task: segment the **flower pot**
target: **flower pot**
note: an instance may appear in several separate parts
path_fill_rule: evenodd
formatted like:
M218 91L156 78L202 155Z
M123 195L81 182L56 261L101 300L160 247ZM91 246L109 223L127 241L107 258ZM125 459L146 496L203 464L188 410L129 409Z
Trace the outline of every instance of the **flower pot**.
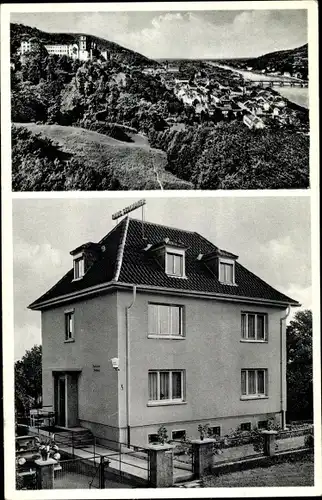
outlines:
M41 455L42 460L44 461L48 461L48 460L50 456L50 452L49 452L45 451L47 452L42 452Z

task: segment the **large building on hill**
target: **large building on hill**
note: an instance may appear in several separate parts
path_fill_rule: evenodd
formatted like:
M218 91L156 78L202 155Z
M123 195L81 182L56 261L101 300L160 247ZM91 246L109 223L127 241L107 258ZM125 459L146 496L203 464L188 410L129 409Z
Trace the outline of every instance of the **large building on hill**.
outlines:
M23 40L22 39L19 52L22 57L25 53L35 52L40 45L45 48L49 55L57 55L62 56L64 55L73 59L82 61L91 60L93 57L93 53L97 48L97 44L91 38L81 34L78 38L78 43L68 44L61 44L57 43L51 44L46 44L41 42L35 37ZM107 52L104 51L99 53L107 60Z
M274 289L239 263L237 255L219 248L197 233L125 217L98 243L86 243L71 251L71 269L48 291L29 306L32 310L41 311L43 357L42 362L43 406L52 405L56 414L56 424L69 428L80 426L90 430L95 436L143 446L155 440L158 429L165 424L170 438L198 437L198 424L208 423L213 434L224 434L237 427L247 430L256 426L264 427L271 416L284 426L286 406L286 362L285 317L289 306L299 306L298 302Z

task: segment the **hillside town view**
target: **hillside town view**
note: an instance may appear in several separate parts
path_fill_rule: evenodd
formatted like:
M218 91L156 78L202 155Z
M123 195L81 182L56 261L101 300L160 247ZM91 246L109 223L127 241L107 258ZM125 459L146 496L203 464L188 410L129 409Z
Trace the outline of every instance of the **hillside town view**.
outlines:
M15 191L59 190L182 189L217 189L308 188L309 182L308 45L251 59L151 59L108 40L87 34L64 34L44 32L26 25L11 23L11 66L13 170L12 185ZM34 150L42 152L37 155L37 165L42 165L42 176L34 161Z

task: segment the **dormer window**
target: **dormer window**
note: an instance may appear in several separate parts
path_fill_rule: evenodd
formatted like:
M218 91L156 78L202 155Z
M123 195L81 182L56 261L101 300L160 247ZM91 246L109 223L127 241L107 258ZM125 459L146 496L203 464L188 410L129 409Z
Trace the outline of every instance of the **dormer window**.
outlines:
M73 267L74 273L73 280L78 280L82 279L92 265L96 262L99 257L99 254L101 250L101 245L89 242L78 247L70 252L73 257Z
M166 255L166 273L170 276L184 277L184 253L181 254L172 252L167 250Z
M163 269L166 274L170 277L179 278L186 278L185 267L185 253L187 249L186 245L184 243L177 241L172 241L168 238L165 238L164 240L154 244L153 245L149 244L145 247L144 251L148 253L155 258L155 259Z
M235 282L235 263L233 260L223 259L219 259L219 281L225 284L234 284Z
M75 280L80 279L84 276L85 272L84 260L84 256L83 255L75 259L74 260L74 278Z
M206 254L200 254L197 256L197 260L205 263L210 272L215 276L221 284L228 285L232 285L237 286L235 279L235 263L238 258L238 256L231 253L227 251L216 248L215 250Z

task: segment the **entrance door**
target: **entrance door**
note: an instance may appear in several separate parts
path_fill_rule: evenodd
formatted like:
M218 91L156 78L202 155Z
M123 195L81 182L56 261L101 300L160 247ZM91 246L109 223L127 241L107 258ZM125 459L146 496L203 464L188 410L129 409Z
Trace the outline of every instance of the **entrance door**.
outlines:
M65 375L64 377L60 377L58 380L58 425L65 427L66 425L66 380Z

